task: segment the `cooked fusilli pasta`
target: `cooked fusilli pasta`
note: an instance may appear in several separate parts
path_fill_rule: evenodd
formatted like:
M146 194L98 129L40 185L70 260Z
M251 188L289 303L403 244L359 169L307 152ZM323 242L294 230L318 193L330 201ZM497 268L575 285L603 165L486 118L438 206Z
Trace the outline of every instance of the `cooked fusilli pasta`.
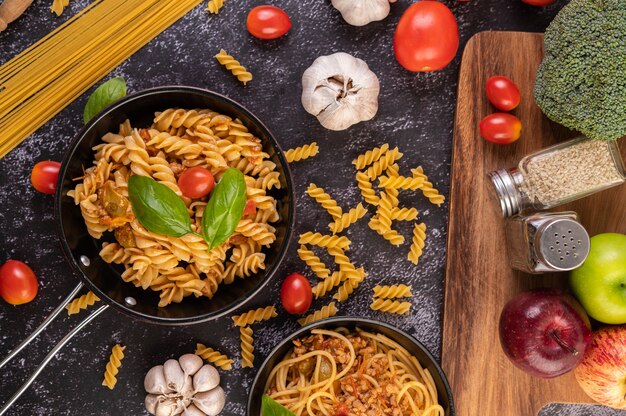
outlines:
M411 306L411 302L403 302L395 300L385 299L379 298L374 300L370 306L371 309L377 311L396 314L401 314L405 315L409 313Z
M433 187L433 184L429 181L427 176L424 173L423 168L420 166L411 170L413 177L418 178L422 178L424 182L420 188L425 197L428 198L431 203L435 205L440 206L445 202L445 197L439 193L439 191Z
M121 361L124 357L123 351L127 347L117 344L112 348L112 352L106 367L103 379L102 385L107 387L112 390L115 386L117 382L117 375L121 366Z
M367 210L360 202L356 207L349 210L349 212L343 214L340 218L335 220L333 223L329 224L329 227L334 234L341 232L346 229L352 224L353 224L361 218L367 213Z
M409 286L402 284L398 285L384 286L378 285L373 288L374 297L384 299L388 299L408 297L412 297L411 289Z
M337 310L335 302L331 302L331 303L327 305L307 316L298 320L298 323L302 326L304 326L317 321L331 317L336 316Z
M210 363L215 365L223 370L227 371L232 369L233 360L229 358L225 355L215 350L200 343L199 342L196 346L195 354L199 356L204 359Z
M367 151L363 154L360 155L355 159L352 162L356 169L360 170L365 168L377 161L387 152L389 148L389 144L386 143L381 146Z
M75 299L66 306L67 312L68 310L68 315L76 314L92 305L96 302L101 300L90 290L88 293L79 297Z
M319 148L316 142L312 142L311 144L308 144L285 151L284 155L286 159L289 163L295 162L307 159L315 156L319 153Z
M209 0L208 5L206 10L213 14L217 14L219 11L223 6L224 0Z
M323 189L312 183L311 183L305 192L314 199L332 216L335 221L341 218L343 214L342 210L334 199L327 193Z
M347 237L343 236L329 235L323 235L319 233L307 232L300 235L299 244L309 244L321 247L331 248L336 247L343 249L349 249L350 245L350 241Z
M57 16L61 16L62 12L63 13L65 6L66 8L69 4L69 0L53 0L53 2L51 6L51 11L57 15Z
M313 251L309 250L306 245L301 245L297 252L300 259L304 261L312 270L316 275L319 279L325 279L329 277L331 272L321 260L317 257Z
M266 321L277 316L276 310L274 306L269 306L265 307L261 307L257 309L249 311L241 315L237 315L232 317L232 319L235 325L240 327L249 326L258 322Z
M218 54L215 57L221 65L225 66L225 68L231 72L237 79L245 85L253 79L253 77L251 73L247 71L245 67L241 65L239 61L236 60L223 49L222 48Z
M414 225L413 233L412 242L408 256L408 260L417 265L423 252L423 249L425 245L426 233L426 225L423 223Z
M252 329L248 326L240 327L241 352L242 356L242 368L254 368L254 349L253 342L254 342Z

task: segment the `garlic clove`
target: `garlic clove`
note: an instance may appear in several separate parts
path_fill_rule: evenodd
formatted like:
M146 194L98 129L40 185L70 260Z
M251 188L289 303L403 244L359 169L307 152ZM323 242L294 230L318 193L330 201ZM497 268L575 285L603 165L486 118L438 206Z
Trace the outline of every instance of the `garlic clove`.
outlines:
M216 416L220 413L223 408L225 404L225 397L224 390L219 386L207 392L198 393L194 396L193 401L196 407L207 415L210 416Z
M155 415L156 411L156 408L159 398L160 397L154 394L147 394L145 398L144 402L146 409L151 415Z
M187 409L183 412L182 416L206 416L206 414L200 410L194 405L193 404L186 408Z
M198 356L194 354L185 354L178 359L180 366L185 374L193 376L203 365L203 360Z
M333 6L339 11L346 22L354 26L364 26L371 22L382 20L388 16L390 12L390 2L395 2L395 0L332 0L331 2Z
M164 366L160 365L153 367L149 370L144 379L144 387L147 392L153 394L161 394L170 393L173 391L167 385L164 372Z
M193 385L195 392L206 392L213 389L219 385L220 381L220 376L217 370L212 366L207 364L202 367L193 377Z
M163 366L166 383L167 387L177 392L181 391L184 385L186 377L178 361L173 359L170 359L165 362Z
M179 396L183 396L182 397L183 400L187 400L191 398L194 394L195 393L194 388L193 380L191 375L186 375L185 378L185 382L183 386L180 390L179 392Z
M155 412L155 416L173 416L177 414L176 411L178 407L175 399L163 397L162 395L157 402Z

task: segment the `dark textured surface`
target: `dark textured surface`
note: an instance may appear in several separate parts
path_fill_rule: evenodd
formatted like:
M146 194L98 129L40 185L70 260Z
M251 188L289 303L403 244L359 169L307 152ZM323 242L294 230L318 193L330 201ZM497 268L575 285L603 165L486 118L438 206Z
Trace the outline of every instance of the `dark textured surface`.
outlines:
M281 2L295 24L286 38L266 43L250 37L244 27L246 12L260 1L230 1L218 16L210 16L200 6L115 70L113 75L124 75L131 91L167 84L186 84L212 89L239 101L265 121L285 149L316 140L322 149L318 158L292 165L298 199L298 233L308 230L325 231L328 215L303 193L311 180L326 188L346 210L361 200L350 161L360 152L385 142L399 146L406 156L399 163L406 175L411 167L422 164L436 186L447 195L458 58L447 69L433 74L410 74L394 61L391 44L394 26L411 1L399 0L386 20L360 29L347 25L326 0ZM247 392L255 371L238 367L238 333L229 318L189 327L169 328L134 322L114 311L107 311L66 346L8 414L12 415L143 414L143 376L150 367L187 352L192 352L196 342L204 342L236 358L236 369L223 375L223 384L229 396L224 415L243 415ZM53 198L34 192L27 179L34 162L46 159L60 160L70 140L81 126L85 94L0 162L0 263L9 258L26 260L40 278L40 292L35 302L16 308L0 303L0 355L4 355L39 324L77 282L61 254L52 217ZM370 277L349 301L340 306L340 314L368 316L396 324L419 339L438 357L440 352L442 288L447 216L447 204L440 209L429 205L419 194L403 193L403 205L416 206L428 228L428 246L417 268L404 260L408 246L394 249L367 227L367 220L361 220L346 233L355 242L349 254L354 262L365 267ZM300 77L315 57L343 50L365 60L381 80L380 110L375 119L339 133L326 132L300 105ZM511 30L542 31L565 0L545 9L528 6L516 0L472 0L471 4L449 2L459 22L463 44L474 33L484 30ZM36 1L24 16L0 36L0 64L5 62L87 4L87 0L73 1L62 19L55 18L48 10L48 1ZM4 369L0 378L1 402L7 399L44 357L47 350L86 315L85 311L77 316L60 318L11 365ZM413 285L415 295L411 317L402 318L371 312L368 307L372 286L380 282L393 283L402 281ZM272 347L298 326L281 311L280 318L255 327L258 366ZM305 270L296 255L295 240L279 273L266 289L243 309L279 303L278 288L285 273ZM211 57L223 47L242 61L256 78L245 88L219 66ZM99 384L112 345L117 342L128 346L116 389L110 392ZM564 407L557 405L548 407L543 415L617 415L622 413L581 406ZM401 231L409 237L411 224L401 224ZM329 302L327 297L313 306Z

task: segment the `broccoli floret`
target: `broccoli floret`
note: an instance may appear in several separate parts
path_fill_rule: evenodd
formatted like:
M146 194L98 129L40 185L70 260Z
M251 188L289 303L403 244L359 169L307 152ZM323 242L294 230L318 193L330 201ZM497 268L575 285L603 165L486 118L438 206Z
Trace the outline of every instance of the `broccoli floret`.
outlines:
M626 0L573 0L564 7L549 26L545 34L545 57L538 70L534 93L537 104L549 118L569 128L577 130L593 139L615 140L626 135Z

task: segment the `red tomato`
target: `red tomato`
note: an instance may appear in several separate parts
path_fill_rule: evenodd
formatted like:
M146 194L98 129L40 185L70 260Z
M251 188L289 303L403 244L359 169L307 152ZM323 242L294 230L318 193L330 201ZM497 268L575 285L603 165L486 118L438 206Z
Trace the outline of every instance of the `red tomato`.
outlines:
M27 303L33 300L37 294L38 290L38 283L35 275L31 268L21 261L13 260L8 260L0 269L0 296L8 303L14 305L18 305Z
M522 125L521 121L516 116L506 113L495 113L485 117L480 123L480 133L483 138L490 142L497 144L509 144L514 142L519 139L521 135Z
M248 200L245 207L243 212L243 216L250 215L252 215L256 213L256 204L254 200Z
M288 276L284 281L281 288L281 301L284 308L289 314L303 314L308 310L312 302L312 291L311 286L308 280L300 274L295 273Z
M557 0L522 0L522 2L523 2L530 5L539 6L544 6L549 5L555 2Z
M279 38L288 32L291 27L291 22L287 13L278 7L269 5L254 7L248 14L246 25L250 34L260 39L270 40Z
M209 194L213 189L215 185L215 181L211 172L205 168L201 167L193 167L184 171L180 176L178 180L178 185L184 196L194 199L201 198Z
M450 9L440 2L434 1L420 1L410 6L401 18L396 29L394 37L394 49L396 58L403 67L413 72L426 72L435 71L443 68L449 64L455 56L459 46L459 32L457 23Z
M31 182L34 188L38 191L45 194L54 194L61 164L59 162L51 161L43 161L36 164L33 168L31 174Z
M503 76L491 76L486 83L486 93L487 97L493 106L502 111L511 111L519 105L521 98L520 91L514 82L508 78Z

